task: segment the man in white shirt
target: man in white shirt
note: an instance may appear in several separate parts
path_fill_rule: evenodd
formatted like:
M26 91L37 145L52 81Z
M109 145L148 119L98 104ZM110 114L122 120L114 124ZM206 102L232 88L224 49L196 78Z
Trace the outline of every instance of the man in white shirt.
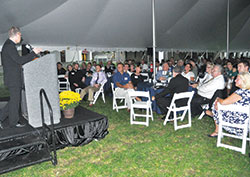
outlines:
M212 70L214 65L210 62L207 62L206 66L206 70L205 74L203 78L199 78L199 82L198 85L200 86L204 83L205 83L211 79L213 78L212 75Z
M193 87L197 87L197 92L194 96L191 103L191 110L192 116L195 116L201 114L202 110L202 109L201 105L209 103L210 100L213 96L216 91L217 90L221 90L225 88L225 82L224 78L222 74L223 73L223 69L222 66L218 65L215 65L212 71L212 76L213 78L211 79L199 86L196 85L198 84L193 85Z
M141 63L142 70L143 72L148 71L148 65L144 62L146 61L142 60Z

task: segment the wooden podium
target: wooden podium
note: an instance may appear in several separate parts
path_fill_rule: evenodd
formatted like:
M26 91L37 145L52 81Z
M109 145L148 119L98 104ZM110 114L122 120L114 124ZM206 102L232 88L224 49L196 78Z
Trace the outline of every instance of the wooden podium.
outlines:
M40 100L40 91L43 87L47 95L52 108L53 112L54 123L56 124L60 122L60 106L59 101L58 84L57 73L56 62L56 58L55 54L49 54L28 63L23 66L24 85L25 91L23 94L24 98L22 102L23 103L22 108L23 110L27 109L26 113L29 124L34 127L41 127L42 125L41 115ZM50 117L48 107L44 98L43 97L44 113L45 123L50 126Z

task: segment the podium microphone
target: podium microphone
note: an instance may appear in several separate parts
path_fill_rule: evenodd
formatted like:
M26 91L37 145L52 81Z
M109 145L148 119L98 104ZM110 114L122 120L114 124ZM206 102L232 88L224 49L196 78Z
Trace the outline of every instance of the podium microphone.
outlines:
M31 52L33 49L33 48L29 43L24 46Z

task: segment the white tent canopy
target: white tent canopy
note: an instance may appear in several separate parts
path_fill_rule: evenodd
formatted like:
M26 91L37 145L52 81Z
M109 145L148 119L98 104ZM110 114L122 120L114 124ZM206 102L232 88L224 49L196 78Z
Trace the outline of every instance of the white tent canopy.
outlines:
M124 50L133 51L143 50L148 47L152 47L152 19L151 0L52 0L1 0L0 13L0 46L6 41L8 28L14 25L20 27L25 41L37 46L51 46L51 48L62 48L69 46L81 49L113 50L114 51ZM226 51L227 5L227 0L155 0L156 38L156 45L158 49L164 50L211 51ZM250 42L250 0L230 0L230 51L245 51L249 50Z

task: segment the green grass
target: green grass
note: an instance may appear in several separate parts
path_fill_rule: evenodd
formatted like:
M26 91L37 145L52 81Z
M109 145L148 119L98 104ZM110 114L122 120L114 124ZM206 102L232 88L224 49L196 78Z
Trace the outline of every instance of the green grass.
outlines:
M246 155L228 149L216 147L216 138L208 138L207 134L213 132L214 126L212 118L204 117L201 121L196 118L192 119L192 127L174 131L173 123L168 123L164 126L158 115L154 114L154 121L150 121L149 127L138 125L130 125L129 120L129 114L125 109L118 112L112 110L112 99L106 98L108 103L104 104L101 99L90 109L108 117L109 121L109 134L102 140L98 142L94 141L87 145L79 147L68 147L58 151L58 165L54 167L50 162L47 162L8 173L2 176L70 176L250 176L250 159L247 154L249 153L249 145L247 145L247 151ZM227 141L233 144L239 144L239 142L229 139ZM87 107L87 103L82 103L82 106Z

